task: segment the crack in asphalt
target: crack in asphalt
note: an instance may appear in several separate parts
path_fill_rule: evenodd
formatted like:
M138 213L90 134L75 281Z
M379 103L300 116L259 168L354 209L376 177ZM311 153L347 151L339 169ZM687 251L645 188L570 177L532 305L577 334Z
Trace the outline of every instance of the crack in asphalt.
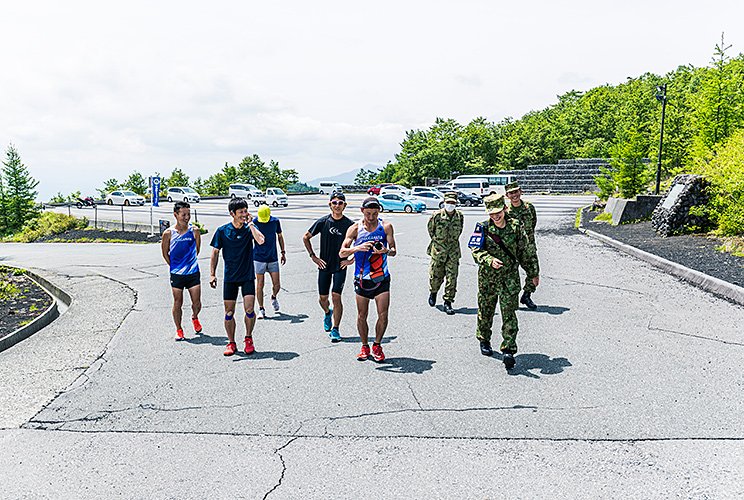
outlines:
M552 279L556 281L563 281L568 283L582 285L591 286L633 293L641 296L645 296L649 295L649 294L636 290L619 287L577 280L573 280L566 278L561 278L545 276L547 278Z
M730 345L744 347L744 343L737 342L733 341L729 341L721 339L694 334L679 331L660 328L651 326L653 319L652 317L647 324L647 330L652 331L656 331L665 333L669 333L692 338L725 344Z
M305 421L303 421L295 431L290 439L285 443L281 446L274 450L274 455L278 456L280 460L282 468L280 476L277 482L263 497L264 500L272 493L278 489L281 485L284 479L287 470L287 466L284 457L281 452L283 450L289 446L292 443L299 438L298 434L304 425Z
M414 390L411 385L410 381L406 380L407 385L415 402L420 410L424 410Z

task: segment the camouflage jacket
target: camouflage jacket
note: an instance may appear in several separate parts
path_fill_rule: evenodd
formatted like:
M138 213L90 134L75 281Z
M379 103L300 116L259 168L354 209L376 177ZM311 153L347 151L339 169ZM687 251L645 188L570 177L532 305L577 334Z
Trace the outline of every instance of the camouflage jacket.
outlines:
M459 210L455 210L454 214L448 215L444 209L440 209L431 216L428 222L428 231L431 241L427 249L427 254L433 257L442 254L454 255L460 258L461 254L459 239L463 230L464 218L463 214Z
M535 243L535 229L537 221L536 211L533 204L523 200L519 207L510 206L507 213L511 217L519 219L523 223L525 231L531 243Z
M483 268L491 269L498 276L506 275L512 273L518 273L519 266L525 269L529 278L539 277L539 265L535 245L531 244L522 223L517 218L506 218L506 227L498 228L490 219L476 225L476 232L484 233L483 246L472 250L474 260ZM500 237L504 245L510 252L514 258L510 257L488 234ZM499 269L491 268L491 264L494 258L498 259L505 265Z

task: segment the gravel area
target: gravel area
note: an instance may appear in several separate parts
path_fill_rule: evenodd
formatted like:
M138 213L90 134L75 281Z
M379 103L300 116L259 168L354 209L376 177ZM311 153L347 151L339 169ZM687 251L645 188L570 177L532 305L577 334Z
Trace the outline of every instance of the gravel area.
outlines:
M583 226L588 229L679 264L736 285L744 287L744 258L734 256L728 253L720 252L715 249L723 243L720 239L701 235L685 235L665 237L659 236L651 226L650 221L614 226L604 222L595 222L593 219L602 212L584 211L582 219Z
M77 241L88 242L104 242L113 240L117 242L152 243L156 243L160 241L159 235L155 235L151 237L146 233L142 232L93 229L86 229L82 230L71 230L58 234L38 239L36 242L73 242Z
M0 266L0 280L17 288L17 293L5 300L0 299L0 338L9 335L20 327L26 325L42 314L52 303L51 297L35 282L23 274L14 274L16 269Z

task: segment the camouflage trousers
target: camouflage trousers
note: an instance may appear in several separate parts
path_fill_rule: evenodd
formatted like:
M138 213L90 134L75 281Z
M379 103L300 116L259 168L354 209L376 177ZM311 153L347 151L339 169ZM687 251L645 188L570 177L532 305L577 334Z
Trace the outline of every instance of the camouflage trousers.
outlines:
M446 279L446 282L443 299L446 301L453 302L457 291L457 283L459 268L459 257L455 255L440 254L432 258L429 269L430 285L430 293L437 293Z
M528 276L525 278L523 290L526 293L533 293L537 290L536 289L535 285L532 283L532 279ZM534 241L532 244L535 245Z
M517 269L503 276L497 271L480 265L478 273L478 311L476 336L479 341L486 341L490 342L495 311L497 303L499 302L502 322L502 340L500 347L501 352L517 353L517 343L518 323L516 313L519 306L520 279Z

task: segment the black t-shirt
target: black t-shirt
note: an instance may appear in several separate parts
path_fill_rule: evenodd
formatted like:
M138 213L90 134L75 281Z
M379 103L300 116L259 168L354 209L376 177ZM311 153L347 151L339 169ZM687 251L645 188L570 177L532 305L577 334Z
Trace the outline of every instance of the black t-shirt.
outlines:
M334 219L331 214L329 214L315 221L308 231L314 236L320 233L320 258L327 263L325 271L330 272L335 272L340 270L340 261L339 252L343 243L347 231L354 223L352 220L345 216L338 220Z

